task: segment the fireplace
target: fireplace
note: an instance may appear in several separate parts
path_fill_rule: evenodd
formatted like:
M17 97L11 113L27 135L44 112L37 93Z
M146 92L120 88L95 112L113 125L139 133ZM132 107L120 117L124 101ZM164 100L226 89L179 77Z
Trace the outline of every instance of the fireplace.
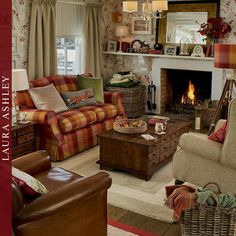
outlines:
M158 114L164 113L169 106L170 102L168 102L174 98L173 93L176 93L175 89L172 89L172 84L176 83L179 90L183 89L184 94L189 85L189 79L197 88L195 91L196 101L200 100L209 99L213 101L219 100L223 89L224 80L223 74L223 70L214 67L214 58L209 58L205 57L201 58L197 57L172 56L164 55L159 55L152 59L152 77L153 83L157 86L156 93L156 102L157 106L154 112ZM182 92L179 92L175 97L177 101L182 98ZM173 73L175 75L174 79L171 78ZM183 76L186 72L187 76ZM190 72L191 77L188 77ZM173 82L169 83L169 80ZM202 83L200 85L197 83Z
M212 89L211 90L212 78L212 73L204 71L183 70L171 69L162 69L161 74L162 75L161 80L161 95L162 105L161 103L162 112L171 112L185 114L193 114L196 104L202 104L207 100L211 99L211 95Z

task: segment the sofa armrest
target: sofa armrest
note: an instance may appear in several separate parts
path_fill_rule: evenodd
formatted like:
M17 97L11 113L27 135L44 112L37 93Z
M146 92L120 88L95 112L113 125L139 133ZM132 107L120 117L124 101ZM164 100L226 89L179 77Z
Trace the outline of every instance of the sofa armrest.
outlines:
M35 175L36 174L47 170L51 168L51 164L50 157L46 151L40 150L42 151L37 151L20 157L15 159L12 161L12 165L16 168L21 170L31 175Z
M48 125L50 126L55 137L58 143L58 146L60 146L64 143L64 139L59 127L58 124L56 113L54 111L50 111L33 109L26 109L19 112L24 115L26 119L27 120L39 123L41 125Z
M193 133L186 133L180 136L179 144L180 148L187 152L194 154L203 158L208 159L213 161L217 161L219 160L222 148L222 144L220 143L209 140L207 135L201 135Z
M122 93L118 92L104 91L104 97L105 103L109 103L115 105L123 105L124 103L124 95Z
M87 210L88 215L92 215L99 214L99 212L92 212L88 206L91 206L98 211L102 209L97 209L97 206L100 204L106 208L107 201L101 204L101 198L106 201L107 194L107 190L111 185L111 179L108 174L102 172L95 175L77 180L71 183L67 184L60 188L39 197L31 203L27 205L15 219L14 222L16 228L21 228L21 224L22 225L36 224L40 228L40 221L43 225L43 218L46 219L50 227L58 227L58 222L64 224L65 216L70 217L77 222L74 223L78 224L82 219L84 220L80 214L84 214ZM55 223L55 216L57 216L57 220ZM82 218L76 218L76 216L80 216ZM59 216L63 216L60 220ZM89 209L83 209L87 207ZM86 203L89 201L89 204ZM67 221L70 219L65 220Z

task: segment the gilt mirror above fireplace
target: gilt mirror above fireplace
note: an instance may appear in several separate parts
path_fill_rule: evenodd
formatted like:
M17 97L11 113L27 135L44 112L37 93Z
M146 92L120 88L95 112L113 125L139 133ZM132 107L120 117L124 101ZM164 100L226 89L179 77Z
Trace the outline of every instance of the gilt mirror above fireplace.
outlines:
M183 17L188 21L189 19L189 25L194 22L198 21L200 23L206 23L207 19L210 18L219 16L220 2L219 0L210 0L212 1L206 0L172 0L168 2L168 8L167 17L157 20L157 40L156 38L157 43L162 44L170 43L179 44L180 38L178 35L177 39L173 34L173 27L170 27L170 22L176 18L180 23ZM205 44L201 37L200 37L189 43L198 44ZM181 23L177 25L180 29L182 27L185 28L189 28L185 26L188 24L186 22L181 25ZM201 27L196 24L193 27L196 31ZM197 34L194 35L197 36ZM191 20L190 18L191 15Z

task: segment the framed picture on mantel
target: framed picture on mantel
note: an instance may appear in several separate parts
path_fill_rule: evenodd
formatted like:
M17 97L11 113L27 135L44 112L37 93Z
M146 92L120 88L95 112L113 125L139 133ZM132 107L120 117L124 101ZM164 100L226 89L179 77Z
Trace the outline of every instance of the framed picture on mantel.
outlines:
M138 18L133 17L132 20L132 26L131 30L132 34L141 35L150 35L152 32L152 21L150 20L145 20Z

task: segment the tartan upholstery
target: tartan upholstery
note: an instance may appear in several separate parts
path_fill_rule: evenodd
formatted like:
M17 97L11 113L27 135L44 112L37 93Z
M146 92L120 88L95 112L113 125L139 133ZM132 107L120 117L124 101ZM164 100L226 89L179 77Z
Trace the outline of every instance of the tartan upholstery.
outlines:
M97 121L96 113L92 111L88 110L83 112L81 112L77 110L70 110L72 111L67 111L59 114L57 115L58 123L60 128L63 133L67 133L72 131L78 129L85 127Z
M215 44L214 55L214 66L218 68L221 68L236 69L236 44Z
M31 80L29 83L30 87L41 87L49 85L51 83L55 84L54 85L58 91L59 92L66 92L71 91L69 92L77 91L79 90L79 86L77 81L77 77L75 76L61 75L57 75L55 76L43 77L39 79L35 80Z
M27 120L31 121L36 122L42 125L49 125L51 129L51 132L54 136L56 140L58 145L61 145L65 142L64 141L63 135L62 135L58 125L56 113L53 111L48 111L32 109L33 110L27 109L29 110L25 110L21 111L25 116Z
M114 120L117 115L125 115L125 112L123 104L124 98L123 94L116 92L112 92L108 91L104 92L105 104L98 104L91 106L87 106L74 110L72 110L56 114L56 113L52 111L38 110L36 109L30 96L27 91L22 91L17 94L15 103L19 105L21 112L25 114L27 120L34 121L39 124L40 148L49 151L52 161L61 161L75 154L91 147L97 145L97 134L105 130L112 128ZM30 81L30 87L39 87L48 85L52 82L59 92L78 91L79 89L76 76L57 76L44 77L36 80Z
M122 115L123 114L118 114L117 111L116 106L115 106L111 104L95 104L97 105L90 106L86 106L79 109L79 111L84 112L89 111L93 111L96 115L96 117L97 121L101 121L111 119L118 115Z

